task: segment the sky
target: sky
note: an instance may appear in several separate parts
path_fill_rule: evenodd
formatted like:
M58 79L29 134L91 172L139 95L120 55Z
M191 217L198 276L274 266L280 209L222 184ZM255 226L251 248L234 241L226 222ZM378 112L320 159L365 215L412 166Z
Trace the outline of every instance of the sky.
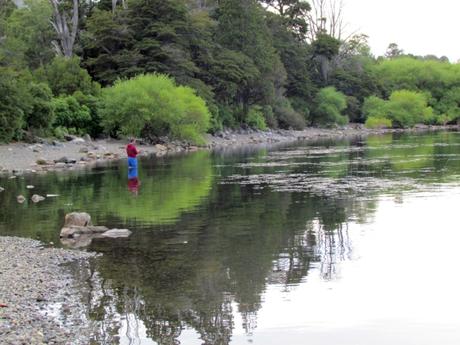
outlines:
M356 30L369 36L369 43L374 55L379 56L384 54L389 44L394 42L406 53L417 55L424 55L433 54L439 56L446 56L453 62L457 62L460 58L460 46L459 42L460 28L460 1L455 0L343 0L345 5L344 19L348 24L348 31Z

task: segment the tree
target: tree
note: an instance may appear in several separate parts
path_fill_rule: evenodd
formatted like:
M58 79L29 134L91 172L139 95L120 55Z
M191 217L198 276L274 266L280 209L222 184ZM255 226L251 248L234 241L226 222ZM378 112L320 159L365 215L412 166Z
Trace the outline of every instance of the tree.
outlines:
M53 17L52 24L58 37L58 41L53 41L53 45L57 53L65 57L69 58L73 56L74 46L78 30L79 18L79 0L72 0L72 7L68 10L64 0L49 0L53 9ZM69 17L71 17L70 22L69 21Z
M239 88L238 92L239 98L238 102L242 108L242 114L241 119L244 119L249 110L249 106L257 103L262 105L273 104L277 95L284 93L283 89L285 84L286 73L278 55L274 49L271 37L264 16L264 12L256 0L224 0L220 2L218 14L218 26L216 35L218 42L228 49L243 53L251 60L260 73L258 78L250 85L246 85Z
M262 3L266 4L268 8L272 9L282 17L285 24L289 29L296 36L298 40L303 41L307 38L308 28L308 23L306 18L311 8L310 4L306 1L302 0L261 0Z
M53 51L51 42L55 37L53 29L50 22L52 12L51 7L47 0L27 0L25 6L14 10L9 16L4 25L5 39L0 49L0 53L3 57L3 62L8 65L27 66L34 69L49 63L55 55Z
M385 56L386 58L391 59L399 57L403 55L404 51L401 49L399 47L396 43L390 43L386 51Z
M324 33L317 35L316 40L312 43L311 48L311 52L312 58L316 63L316 67L320 78L319 78L318 82L327 85L329 81L329 77L331 72L333 68L333 60L338 54L340 45L340 41L329 35Z
M88 72L80 67L80 59L76 57L69 58L57 57L52 62L52 63L37 71L36 75L38 79L48 84L55 96L64 95L72 95L74 92L79 91L85 94L96 94L99 90L99 86L97 83L93 82Z
M347 36L346 31L347 24L345 23L344 14L344 4L343 0L311 0L312 10L306 14L309 26L308 37L309 42L313 42L317 39L319 35L327 34L332 37L340 41L346 41L351 35Z
M124 10L118 10L114 13L104 10L95 9L86 21L86 29L81 36L81 42L83 47L84 65L95 80L105 86L113 84L117 78L121 78L132 77L144 70L138 65L142 57L139 52L134 46L134 34L129 25L128 11Z

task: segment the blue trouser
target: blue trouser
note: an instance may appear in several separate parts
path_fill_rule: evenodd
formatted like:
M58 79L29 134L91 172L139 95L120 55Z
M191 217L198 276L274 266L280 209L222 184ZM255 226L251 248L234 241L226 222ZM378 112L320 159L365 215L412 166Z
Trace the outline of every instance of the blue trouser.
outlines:
M136 169L138 165L137 160L137 158L129 157L128 158L128 169Z

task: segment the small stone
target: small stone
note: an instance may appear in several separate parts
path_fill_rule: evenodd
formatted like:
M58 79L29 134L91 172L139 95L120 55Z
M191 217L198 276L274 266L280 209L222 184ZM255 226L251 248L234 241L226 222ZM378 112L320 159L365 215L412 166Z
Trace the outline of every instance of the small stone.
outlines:
M37 203L41 201L45 200L45 197L35 194L31 197L31 200L35 203Z
M56 160L53 161L56 163L68 163L69 159L68 158L64 156L65 157L62 157Z
M17 202L22 204L23 203L25 202L26 198L22 195L18 195L17 198Z
M81 144L85 143L85 140L82 138L76 138L71 141L71 142L75 144Z
M32 185L27 185L26 188L29 189L34 189L34 186Z
M45 159L41 158L40 158L36 160L36 164L39 165L47 165L47 161Z
M0 192L3 192L5 189L2 187L0 187Z
M89 151L87 147L82 147L81 149L80 147L79 153L88 153Z

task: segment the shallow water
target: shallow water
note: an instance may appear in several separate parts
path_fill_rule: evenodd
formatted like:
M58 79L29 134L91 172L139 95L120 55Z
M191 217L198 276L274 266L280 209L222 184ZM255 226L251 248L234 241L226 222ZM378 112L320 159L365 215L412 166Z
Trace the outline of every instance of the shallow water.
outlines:
M422 135L388 135L340 141L326 141L255 149L230 153L199 152L184 156L140 161L138 186L128 182L125 163L101 166L91 171L0 179L4 192L0 193L0 234L37 238L60 245L59 232L65 214L72 211L89 211L95 224L130 229L134 232L129 239L94 239L87 248L104 254L87 267L76 270L91 318L99 328L94 337L94 344L339 344L459 344L460 279L458 274L460 233L457 225L460 196L460 133L439 132ZM38 204L16 202L16 195L23 194L29 198L33 194L57 194Z

